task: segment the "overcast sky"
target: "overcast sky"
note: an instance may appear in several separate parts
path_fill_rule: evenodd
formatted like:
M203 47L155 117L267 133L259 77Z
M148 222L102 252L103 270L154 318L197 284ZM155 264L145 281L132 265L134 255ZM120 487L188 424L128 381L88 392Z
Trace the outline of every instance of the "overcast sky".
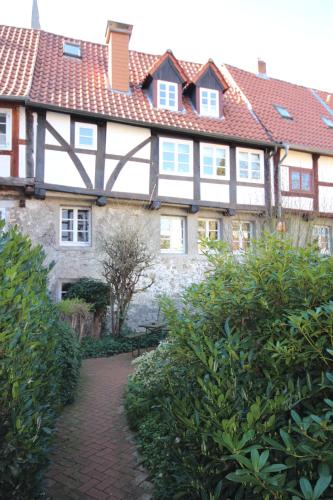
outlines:
M256 72L258 56L266 61L268 74L273 77L333 92L333 66L332 62L333 28L333 0L195 0L191 1L173 0L164 1L156 0L38 0L41 26L45 30L81 39L103 43L107 19L134 24L130 48L158 55L171 48L177 58L203 63L211 56L217 64L223 62ZM2 6L0 20L2 24L30 27L32 0L11 0Z

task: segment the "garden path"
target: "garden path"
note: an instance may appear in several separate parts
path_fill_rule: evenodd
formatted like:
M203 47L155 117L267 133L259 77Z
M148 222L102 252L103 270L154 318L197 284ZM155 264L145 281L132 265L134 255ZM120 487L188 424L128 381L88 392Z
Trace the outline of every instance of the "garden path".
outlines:
M78 500L105 499L120 500L124 499L133 500L139 499L146 500L150 499L150 484L147 480L148 475L140 464L133 437L127 426L123 405L123 395L128 376L132 370L131 361L131 354L122 354L109 358L88 359L82 362L80 389L76 401L65 409L58 422L57 436L54 450L51 456L51 464L46 475L46 494L54 500L73 499Z

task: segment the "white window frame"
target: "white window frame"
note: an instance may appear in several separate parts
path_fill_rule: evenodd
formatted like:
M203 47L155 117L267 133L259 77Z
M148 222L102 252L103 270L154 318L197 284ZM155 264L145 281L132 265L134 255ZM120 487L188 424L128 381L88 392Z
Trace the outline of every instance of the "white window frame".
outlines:
M237 172L237 181L240 182L260 184L264 184L264 152L261 150L250 149L244 148L237 148L236 152ZM240 175L240 154L243 153L247 153L248 155L248 163L249 161L249 155L252 154L259 154L260 170L260 174L259 179L254 179L247 177L248 178L242 177ZM250 164L249 166L249 170L248 171L250 175Z
M234 221L233 220L231 229L232 231L231 238L232 238L231 242L232 248L232 253L235 255L244 254L246 251L243 244L244 238L242 238L242 230L240 227L240 239L239 237L240 248L237 250L233 250L233 244L234 240L233 237L233 233L234 229L233 228L233 224L238 224L241 226L244 224L249 224L250 226L250 244L249 246L251 247L254 236L254 225L253 221L245 220L242 220L238 221Z
M177 139L164 137L160 137L159 142L159 172L164 175L181 176L193 177L193 142L191 141ZM176 145L175 162L175 170L173 171L163 169L163 143L173 143ZM183 144L189 145L189 172L184 172L178 171L179 166L178 163L178 145L185 145Z
M185 254L186 252L186 218L181 216L161 215L160 218L160 252L164 254ZM170 247L172 248L166 249L162 248L161 245L162 234L162 230L161 226L163 217L165 219L167 219L180 220L181 224L181 230L182 238L181 245L180 249L176 249L175 247L171 247L172 238L172 234L170 234Z
M86 206L79 206L81 207L73 206L60 206L60 213L59 236L59 242L60 246L75 247L79 246L82 247L86 247L91 246L91 234L92 230L91 223L92 218L91 215L91 208ZM73 226L73 241L62 241L62 210L73 210L74 219ZM78 210L84 210L88 211L88 241L86 242L78 241Z
M75 122L75 148L80 149L97 150L97 125L95 124L80 122ZM92 130L92 143L91 145L83 144L80 143L81 135L81 128L86 128Z
M202 87L200 87L199 95L200 99L200 115L203 116L218 118L220 115L220 110L219 112L220 104L219 100L220 98L219 91L214 89L210 89ZM204 113L203 106L203 95L204 91L208 93L208 110ZM212 108L211 103L211 95L215 95L216 99L216 109Z
M205 234L204 238L206 238L211 241L217 241L221 240L221 222L218 218L199 217L198 220L197 232L198 240L198 249L199 253L203 253L203 248L201 248L201 241L199 237L199 222L202 221L205 223ZM212 222L217 223L217 238L216 240L210 240L209 234L210 230L209 229L209 223Z
M157 80L157 107L160 109L166 109L172 111L177 111L179 110L178 99L179 101L178 92L178 84L174 82L171 82L163 80ZM165 104L161 104L160 99L161 84L166 85L166 89L167 103ZM174 107L170 105L169 93L171 87L174 88L175 92L175 102Z
M316 230L324 228L328 230L328 251L326 252L323 251L319 248L321 254L324 255L332 255L332 230L331 226L327 225L325 225L315 224L312 229L312 238L315 243L317 243L319 236L319 234L315 235Z
M229 146L216 144L206 143L200 143L200 174L201 178L214 179L221 180L225 180L230 181L230 150ZM226 171L226 175L224 176L219 175L215 174L210 175L204 172L203 156L204 158L203 150L205 147L209 147L213 148L213 168L217 168L215 164L216 154L216 149L224 149L226 153L225 158L226 162L225 167Z
M8 151L12 149L12 110L8 108L0 108L0 113L6 115L6 125L5 144L3 145L0 144L0 150L4 150Z

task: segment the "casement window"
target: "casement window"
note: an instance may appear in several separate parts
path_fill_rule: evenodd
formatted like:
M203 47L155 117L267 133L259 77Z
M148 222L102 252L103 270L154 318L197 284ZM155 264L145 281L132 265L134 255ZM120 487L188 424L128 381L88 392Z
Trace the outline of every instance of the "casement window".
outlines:
M302 193L312 193L312 171L307 169L289 168L290 191Z
M166 81L158 80L157 83L157 104L158 108L167 109L173 111L178 111L178 84L176 83Z
M75 44L70 42L64 42L64 46L63 51L64 55L66 55L72 57L81 58L81 48L79 44Z
M160 223L160 245L161 253L176 253L181 254L185 253L185 217L167 216L161 216Z
M219 91L205 88L200 88L200 113L202 116L219 117Z
M97 126L94 124L82 123L76 122L75 127L75 146L76 148L97 150Z
M239 221L232 221L232 249L233 253L239 253L246 252L250 246L253 238L253 223L249 222Z
M220 239L220 221L217 219L200 218L198 221L198 244L199 252L202 252L205 246L202 242L203 239L208 239L212 241L216 241Z
M210 178L229 180L229 148L226 146L213 145L204 143L200 143L200 163L201 177Z
M193 167L193 146L192 142L188 141L179 140L163 138L160 138L160 152L159 157L160 169L160 173L175 175L192 175Z
M84 208L62 207L60 211L60 244L66 246L89 246L91 243L91 213L90 209Z
M237 149L237 180L240 181L258 183L264 183L264 164L263 151L253 150Z
M330 226L322 226L317 225L313 226L313 240L318 246L320 253L324 255L331 255L332 253L332 239L331 230Z
M0 108L0 150L11 150L12 146L12 115L10 110L4 108Z

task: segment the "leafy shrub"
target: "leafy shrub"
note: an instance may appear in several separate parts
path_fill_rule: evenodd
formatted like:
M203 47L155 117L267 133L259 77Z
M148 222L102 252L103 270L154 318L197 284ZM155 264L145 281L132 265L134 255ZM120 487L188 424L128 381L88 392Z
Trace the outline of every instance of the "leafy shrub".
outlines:
M155 479L157 498L211 499L302 499L332 498L333 438L333 259L321 257L315 248L296 249L287 241L274 236L265 236L240 263L218 246L208 256L212 269L203 282L190 287L183 296L183 309L180 313L169 299L164 301L164 313L167 317L172 340L168 352L168 362L162 366L159 349L152 359L158 374L157 382L152 384L154 368L138 371L130 381L126 404L130 422L137 430L143 456Z
M92 309L91 305L84 301L83 299L74 298L70 299L61 300L57 305L60 314L64 316L81 315L79 316L87 317Z
M0 232L0 416L0 498L35 499L35 492L40 480L42 470L47 462L47 456L54 431L56 417L62 404L73 398L73 391L78 375L78 347L72 333L65 324L59 321L57 310L51 302L47 292L47 283L48 269L44 265L44 255L40 247L32 247L30 241L12 228L9 232Z

